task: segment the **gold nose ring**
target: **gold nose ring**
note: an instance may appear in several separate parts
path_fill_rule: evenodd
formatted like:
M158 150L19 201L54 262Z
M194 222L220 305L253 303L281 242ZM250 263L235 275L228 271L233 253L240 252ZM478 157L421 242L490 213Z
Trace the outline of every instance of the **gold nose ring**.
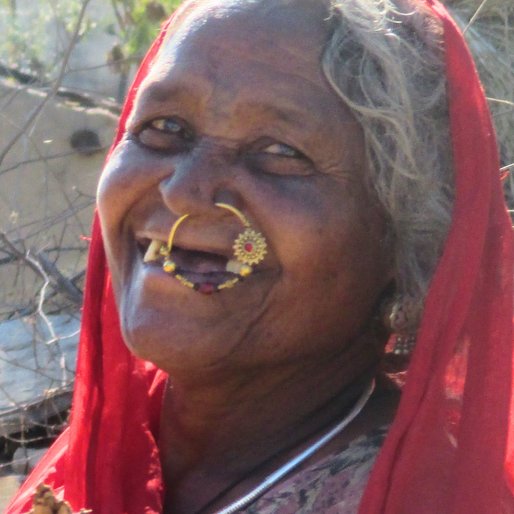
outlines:
M203 293L208 294L232 287L245 277L249 276L253 271L253 266L263 261L267 252L267 244L263 234L251 228L250 223L241 211L229 204L220 202L215 205L234 214L244 226L244 230L235 239L233 245L233 258L227 262L226 271L236 275L219 284L214 284L209 282L201 283L189 281L184 275L182 271L171 258L174 240L178 227L191 215L185 214L178 218L171 228L166 246L161 249L161 253L165 258L163 265L163 270L177 279L180 283L189 288Z

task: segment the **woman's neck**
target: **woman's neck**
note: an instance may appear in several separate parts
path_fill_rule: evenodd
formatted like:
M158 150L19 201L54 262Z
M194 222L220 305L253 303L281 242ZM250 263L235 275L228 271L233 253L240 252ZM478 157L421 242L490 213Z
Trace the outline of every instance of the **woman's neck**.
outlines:
M174 514L198 512L221 494L225 503L236 497L297 453L328 426L337 422L347 413L370 380L375 370L374 362L365 361L362 352L347 352L321 362L296 363L271 369L246 371L214 380L182 381L175 379L168 386L164 397L159 445L166 489L166 505Z

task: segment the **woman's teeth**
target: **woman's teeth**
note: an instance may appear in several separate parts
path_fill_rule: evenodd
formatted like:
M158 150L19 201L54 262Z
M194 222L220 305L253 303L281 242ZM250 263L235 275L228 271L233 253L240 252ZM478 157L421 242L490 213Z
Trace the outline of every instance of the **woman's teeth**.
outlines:
M181 268L183 272L201 274L224 273L241 274L241 269L245 266L233 259L227 261L225 257L213 253L191 250L186 250L179 248L174 248L172 258L176 265ZM160 240L152 239L144 254L143 259L143 263L161 262L166 257L167 253L166 243Z
M245 265L233 259L231 259L227 262L226 267L226 271L232 273L237 274L241 274L241 272Z
M153 262L158 260L162 257L161 250L164 244L161 240L152 240L145 253L143 258L143 262L147 263L149 262Z

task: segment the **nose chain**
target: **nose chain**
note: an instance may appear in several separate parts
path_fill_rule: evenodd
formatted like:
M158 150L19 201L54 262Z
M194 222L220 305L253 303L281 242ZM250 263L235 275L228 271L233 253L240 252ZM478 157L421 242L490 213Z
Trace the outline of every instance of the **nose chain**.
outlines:
M248 220L241 211L229 204L218 202L215 206L228 211L236 216L245 228L234 241L233 246L234 258L227 261L226 270L233 276L219 284L194 282L185 277L182 271L172 259L172 253L174 240L178 227L191 215L185 214L176 220L169 233L167 245L162 247L160 253L164 257L163 270L174 277L184 286L204 294L209 294L231 288L253 272L253 266L260 263L264 259L267 252L267 244L263 235L252 228Z

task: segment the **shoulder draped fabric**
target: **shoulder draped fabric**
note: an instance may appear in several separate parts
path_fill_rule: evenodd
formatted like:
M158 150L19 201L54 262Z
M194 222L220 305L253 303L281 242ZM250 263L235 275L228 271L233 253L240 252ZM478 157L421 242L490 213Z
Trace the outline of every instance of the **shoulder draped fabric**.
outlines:
M443 7L435 0L425 0L444 25L451 129L455 172L456 194L452 226L426 300L424 315L398 412L374 467L358 514L495 514L514 511L511 501L514 484L514 433L511 412L513 257L512 230L503 199L495 137L484 94L463 38ZM5 513L16 514L28 512L35 487L42 481L54 486L76 509L91 508L95 514L161 514L163 487L156 440L165 373L131 355L123 343L104 253L99 222L95 216L89 260L71 425L37 466ZM166 24L141 66L127 98L113 147L120 141L139 86L164 39Z

